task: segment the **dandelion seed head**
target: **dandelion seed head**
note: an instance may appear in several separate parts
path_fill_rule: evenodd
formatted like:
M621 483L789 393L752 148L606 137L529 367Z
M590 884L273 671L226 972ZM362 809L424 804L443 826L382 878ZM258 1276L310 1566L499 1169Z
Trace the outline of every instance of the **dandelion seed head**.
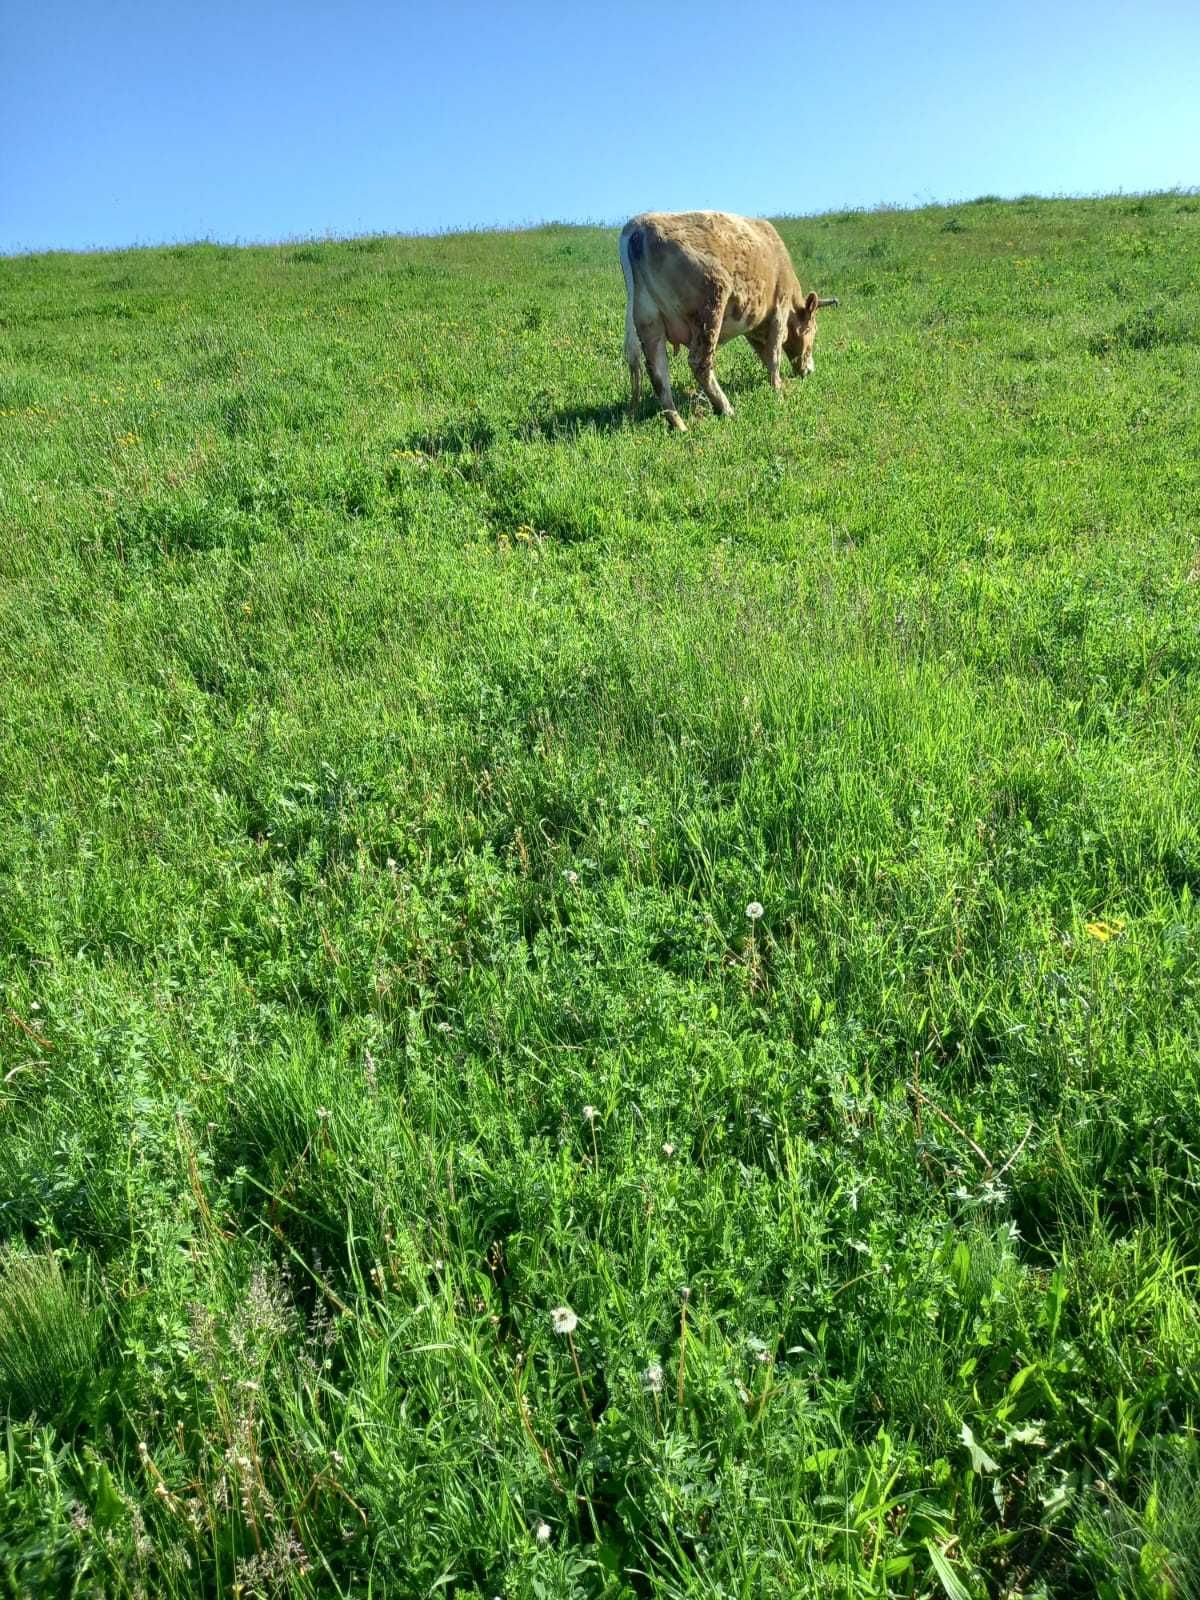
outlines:
M553 1308L550 1315L554 1332L561 1335L568 1335L574 1332L578 1324L577 1314L567 1304Z
M752 922L756 922L762 918L764 914L764 907L762 903L756 900L752 900L746 907L745 914L748 919Z
M641 1373L641 1380L643 1388L648 1393L657 1394L662 1392L664 1378L663 1367L657 1363L652 1363Z
M539 1521L535 1528L535 1539L539 1545L545 1545L550 1541L551 1535L551 1529L545 1521Z
M663 1155L669 1159L675 1154L677 1146L671 1141L667 1141L662 1144L661 1148Z
M577 885L579 881L579 876L578 872L572 869L565 869L562 874L564 880L568 885L573 887Z
M589 1123L594 1123L597 1119L599 1115L598 1109L594 1106L589 1104L582 1107L582 1115L585 1121Z

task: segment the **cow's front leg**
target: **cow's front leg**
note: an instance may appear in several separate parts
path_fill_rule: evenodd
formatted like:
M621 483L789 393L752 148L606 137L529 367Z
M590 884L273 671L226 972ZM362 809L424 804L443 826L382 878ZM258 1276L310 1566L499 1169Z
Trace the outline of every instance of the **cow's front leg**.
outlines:
M696 326L689 349L689 364L698 383L718 415L733 416L733 408L716 379L713 366L724 316L727 297L723 296L710 302Z
M786 320L778 317L773 318L749 340L766 369L770 384L776 392L781 392L783 385L780 369L786 332Z
M787 329L786 318L777 315L772 320L768 328L768 336L764 351L764 358L771 387L777 392L782 390L783 384L780 369Z
M652 385L670 427L678 431L686 431L686 426L677 408L671 384L665 337L661 330L638 329Z

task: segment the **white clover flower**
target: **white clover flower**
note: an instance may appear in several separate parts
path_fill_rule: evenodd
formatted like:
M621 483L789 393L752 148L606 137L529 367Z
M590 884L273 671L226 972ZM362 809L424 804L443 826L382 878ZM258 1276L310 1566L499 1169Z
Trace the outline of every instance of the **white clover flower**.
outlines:
M641 1381L643 1389L648 1393L657 1394L662 1392L664 1378L663 1367L657 1363L652 1363L641 1373Z
M551 1537L551 1528L544 1520L537 1523L534 1531L536 1540L539 1545L547 1545Z
M753 900L746 905L745 915L752 922L756 922L762 918L764 914L764 908L761 902Z
M550 1314L554 1333L562 1335L569 1335L574 1332L578 1324L577 1314L566 1304L553 1309Z

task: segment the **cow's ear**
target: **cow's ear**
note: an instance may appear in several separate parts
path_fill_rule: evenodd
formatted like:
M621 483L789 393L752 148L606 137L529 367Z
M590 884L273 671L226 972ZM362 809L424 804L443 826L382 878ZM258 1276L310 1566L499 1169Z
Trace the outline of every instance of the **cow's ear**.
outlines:
M819 298L815 291L810 291L805 301L805 311L810 318L819 304Z

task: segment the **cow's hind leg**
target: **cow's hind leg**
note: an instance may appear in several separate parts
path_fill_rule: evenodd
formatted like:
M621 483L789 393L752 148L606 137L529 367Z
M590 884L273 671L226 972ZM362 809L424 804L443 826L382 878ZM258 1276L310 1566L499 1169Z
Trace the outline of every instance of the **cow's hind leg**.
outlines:
M644 238L640 229L631 228L621 234L619 250L627 294L624 347L624 354L630 373L631 394L630 415L635 418L639 409L641 394L641 371L642 349L636 325L635 305L637 300L637 291L633 265L634 249L640 261L644 252Z
M713 367L726 305L726 296L710 302L699 322L689 348L689 364L698 383L718 415L733 416L733 408L717 381Z
M630 416L636 418L641 402L643 349L634 324L631 302L627 317L624 350L625 358L629 368L631 392Z
M645 354L650 380L670 427L678 431L686 431L686 427L678 411L671 385L665 337L661 329L649 330L640 328L639 333Z
M642 358L641 348L637 348L631 356L627 354L630 376L631 393L630 408L630 418L636 418L638 413L641 399L641 388L642 378L641 374Z

